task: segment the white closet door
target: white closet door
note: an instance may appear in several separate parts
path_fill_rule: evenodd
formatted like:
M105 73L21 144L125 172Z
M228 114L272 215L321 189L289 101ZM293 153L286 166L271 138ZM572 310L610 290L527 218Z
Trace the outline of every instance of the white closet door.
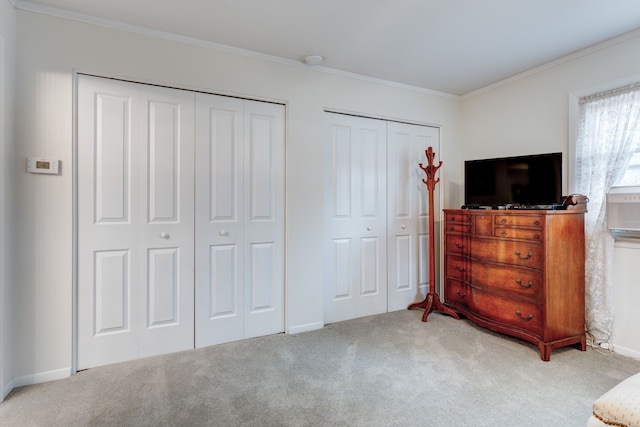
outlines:
M193 348L193 262L193 222L194 94L184 91L133 84L111 80L80 76L78 82L78 370L142 357Z
M386 125L385 121L326 113L325 164L325 298L325 324L333 322L386 312L387 298L386 177Z
M196 348L243 338L244 319L243 306L243 290L244 250L243 235L244 231L242 210L244 197L243 170L243 101L239 99L197 94L196 123L196 285Z
M388 292L388 311L406 309L410 304L424 299L428 290L428 196L426 185L421 181L427 177L418 165L421 163L426 166L425 150L431 146L436 153L436 161L439 161L439 128L389 122L388 127ZM439 185L436 185L436 194L439 194Z
M244 230L244 310L245 316L244 339L277 333L284 331L284 238L285 196L285 145L284 106L261 102L245 101L244 120Z
M196 346L199 347L284 331L284 106L202 94L197 94L196 191Z

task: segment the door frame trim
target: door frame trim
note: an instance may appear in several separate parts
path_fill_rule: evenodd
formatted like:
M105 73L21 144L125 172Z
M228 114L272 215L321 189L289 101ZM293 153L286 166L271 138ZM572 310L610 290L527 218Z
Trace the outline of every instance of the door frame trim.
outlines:
M78 250L79 243L78 226L78 83L79 73L73 68L72 73L72 173L72 277L72 337L71 370L70 375L77 373L78 363L78 272L79 267Z
M344 115L368 119L380 120L388 122L394 122L403 124L423 126L432 127L442 129L443 125L430 122L415 121L397 118L381 115L377 115L368 113L356 112L344 110L333 108L324 108L323 113L331 113Z

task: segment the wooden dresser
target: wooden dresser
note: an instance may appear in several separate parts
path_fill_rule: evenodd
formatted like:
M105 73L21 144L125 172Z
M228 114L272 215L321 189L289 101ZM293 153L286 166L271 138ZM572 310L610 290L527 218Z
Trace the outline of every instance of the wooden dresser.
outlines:
M584 256L584 210L453 210L445 210L445 281L443 294L446 306L482 326L538 344L542 361L549 361L552 349L578 343L586 351L585 323Z

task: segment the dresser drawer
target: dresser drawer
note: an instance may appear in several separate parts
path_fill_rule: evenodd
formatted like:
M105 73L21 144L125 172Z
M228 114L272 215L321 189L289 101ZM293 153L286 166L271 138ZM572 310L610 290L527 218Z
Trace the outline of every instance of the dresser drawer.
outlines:
M447 234L446 239L446 249L447 253L456 254L465 254L469 253L469 237L462 235Z
M466 224L447 222L445 230L448 232L461 233L466 233L464 234L470 233L471 229L471 225L470 224Z
M467 296L469 292L469 287L464 283L458 280L447 278L446 280L445 293L444 298L447 303L451 303L466 306Z
M471 217L470 215L465 213L459 212L451 213L453 212L447 212L445 215L445 220L448 222L459 222L470 223L471 221Z
M505 225L523 227L542 228L544 223L542 215L495 215L495 225Z
M491 262L496 262L529 267L539 269L543 268L543 250L542 245L536 243L523 241L497 240L489 240L471 239L470 244L470 254L473 259L481 260Z
M522 300L509 298L503 296L485 292L469 287L466 292L463 298L465 306L478 315L504 325L529 331L539 336L542 336L543 326L543 310L541 306Z
M537 241L541 241L542 237L542 230L538 229L515 228L509 227L496 227L494 232L494 236L497 237L511 239L523 239Z
M542 301L543 292L543 280L541 271L527 269L510 266L503 266L478 262L474 262L468 270L471 272L468 282L475 287L485 288L489 290L495 290L522 296L530 298L535 301Z
M475 215L475 235L482 236L492 236L493 232L492 233L493 225L493 219L492 215Z
M455 278L461 280L466 280L469 274L469 261L465 258L459 256L453 255L447 255L446 260L446 273L447 277Z

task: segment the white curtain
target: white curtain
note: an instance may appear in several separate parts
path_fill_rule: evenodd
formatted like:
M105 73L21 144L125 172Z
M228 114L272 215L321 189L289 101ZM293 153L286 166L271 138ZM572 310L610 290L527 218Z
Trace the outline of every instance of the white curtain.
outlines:
M587 333L593 344L610 343L613 321L612 305L613 251L614 240L606 226L606 192L623 176L633 152L638 151L640 127L640 85L635 85L580 99L579 122L576 146L576 192L587 195L589 202L585 221L586 255L586 321Z

